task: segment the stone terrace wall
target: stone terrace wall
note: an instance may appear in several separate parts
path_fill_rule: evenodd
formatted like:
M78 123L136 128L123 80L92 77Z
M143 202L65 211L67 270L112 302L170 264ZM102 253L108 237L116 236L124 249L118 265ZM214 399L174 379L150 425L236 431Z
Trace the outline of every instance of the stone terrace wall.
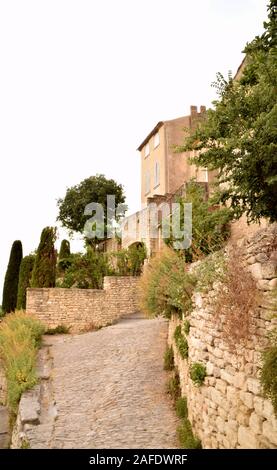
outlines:
M51 288L31 289L27 289L27 305L26 309L30 314L34 314L47 328L53 328L62 324L70 328L70 332L78 332L95 327L100 327L105 326L113 322L122 316L133 313L138 310L137 288L138 282L138 277L122 277L113 276L104 278L104 290Z
M261 352L267 345L267 333L276 327L277 318L272 318L276 308L276 303L271 292L277 285L276 271L277 261L276 241L277 237L277 229L276 225L268 229L259 231L254 237L247 241L244 247L246 265L256 281L258 289L263 292L261 306L252 318L255 332L245 347L237 348L232 353L224 340L220 326L214 321L213 312L213 301L217 291L211 290L206 296L198 293L194 296L195 307L189 317L191 328L187 337L189 348L189 360L182 360L175 345L173 336L176 326L182 322L176 317L171 320L169 326L169 344L173 346L176 366L179 371L182 395L186 396L188 401L189 417L195 433L201 440L204 448L277 448L277 421L270 401L264 398L260 387L259 376ZM206 365L207 373L204 384L200 387L196 387L189 377L189 365L193 362L201 362Z

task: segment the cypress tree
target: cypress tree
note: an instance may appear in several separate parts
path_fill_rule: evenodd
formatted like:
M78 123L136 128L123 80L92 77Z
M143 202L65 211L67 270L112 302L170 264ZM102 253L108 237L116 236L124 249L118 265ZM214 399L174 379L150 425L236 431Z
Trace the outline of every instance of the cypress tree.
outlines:
M30 286L33 267L34 267L35 255L29 255L23 258L20 266L19 277L18 289L17 300L17 309L20 310L25 310L26 308L26 289Z
M71 255L70 248L70 242L68 240L64 239L61 243L59 255L59 260L62 260L67 258Z
M54 245L56 238L56 228L52 227L45 227L42 232L39 245L37 251L34 264L31 281L31 287L35 288L50 287L55 287L56 267L56 251Z
M2 305L2 310L4 314L9 313L15 311L17 302L17 298L19 275L19 271L22 258L22 245L21 241L17 240L13 244L11 249L9 261L5 277L4 283Z

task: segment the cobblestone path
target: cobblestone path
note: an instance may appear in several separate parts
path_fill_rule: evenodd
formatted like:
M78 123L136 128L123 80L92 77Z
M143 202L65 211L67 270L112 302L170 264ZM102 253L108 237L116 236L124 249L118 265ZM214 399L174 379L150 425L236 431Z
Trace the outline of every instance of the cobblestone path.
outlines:
M178 445L176 437L177 419L172 405L164 390L168 376L163 370L163 356L166 344L167 324L163 319L148 320L137 314L112 326L93 332L72 336L66 335L47 338L52 358L51 391L46 393L41 413L42 423L32 428L31 447L60 448L176 448Z

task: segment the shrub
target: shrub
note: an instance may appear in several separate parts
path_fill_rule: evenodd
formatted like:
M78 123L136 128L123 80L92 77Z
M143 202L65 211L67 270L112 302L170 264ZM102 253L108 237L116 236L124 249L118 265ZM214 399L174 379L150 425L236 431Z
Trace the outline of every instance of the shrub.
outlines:
M193 180L186 184L185 192L185 196L178 199L182 209L184 204L191 203L193 208L192 213L192 238L190 247L184 250L184 257L187 262L193 262L204 256L221 248L229 235L229 222L232 218L232 213L229 208L223 207L215 206L213 201L207 201L205 191L203 187ZM172 237L167 240L168 246L174 246L174 242L179 241ZM181 210L181 230L184 225L184 210Z
M202 447L200 439L194 436L192 430L191 424L187 417L182 422L178 429L178 432L181 448L188 449L202 449Z
M226 278L227 264L225 255L223 249L207 256L200 261L193 270L194 275L197 279L197 290L204 293L209 291L212 287L215 281L224 281Z
M188 416L187 400L186 397L179 397L176 401L175 407L177 416L180 418L187 418Z
M140 284L140 304L143 311L150 316L162 315L169 319L172 313L177 313L181 316L186 314L192 309L192 295L196 280L187 270L185 261L183 257L167 247L163 252L151 259L143 273Z
M188 358L188 344L186 339L182 334L182 329L181 325L178 325L175 330L174 335L175 342L178 349L182 358L183 359Z
M168 380L167 385L167 392L172 398L175 401L179 398L181 394L180 385L180 380L177 371L175 371L173 376Z
M34 255L29 255L23 258L20 266L19 277L18 289L17 300L17 309L20 310L25 310L26 308L26 291L29 286L30 288L30 285L34 263L35 257Z
M164 370L173 370L174 368L174 355L172 347L167 347L165 352L164 355Z
M0 352L4 367L7 380L7 400L10 410L15 414L17 406L22 393L26 390L32 387L37 383L36 366L36 351L40 344L42 335L45 330L39 321L23 312L16 312L6 317L0 325Z
M271 400L274 410L276 416L277 418L277 328L271 334L271 344L269 348L263 352L262 357L262 366L260 378L263 390L265 396Z
M56 239L56 228L50 227L45 227L42 232L39 245L37 251L35 259L31 282L31 287L35 288L50 287L55 287L56 267L56 252L54 246Z
M16 307L17 301L18 286L20 265L22 258L22 245L21 241L17 240L13 243L11 250L9 261L5 277L3 291L2 309L4 314L9 313L14 311Z
M133 276L137 276L141 275L144 263L147 256L146 248L143 243L137 243L132 245L127 249L122 249L118 251L114 252L110 254L110 261L113 267L113 275L126 276L130 275Z
M186 336L187 334L188 336L190 329L190 323L189 321L185 319L183 323L183 330Z
M67 288L75 287L82 289L101 289L103 286L103 278L110 273L110 269L107 257L105 254L95 251L88 246L86 254L79 253L71 255L68 259L70 261L70 265L66 271L62 280L57 285L58 287Z
M190 365L190 377L194 384L195 385L197 386L201 386L203 383L206 376L206 369L205 365L201 363L196 362Z
M69 334L70 328L62 324L54 328L50 328L45 331L45 334L48 335L65 334Z

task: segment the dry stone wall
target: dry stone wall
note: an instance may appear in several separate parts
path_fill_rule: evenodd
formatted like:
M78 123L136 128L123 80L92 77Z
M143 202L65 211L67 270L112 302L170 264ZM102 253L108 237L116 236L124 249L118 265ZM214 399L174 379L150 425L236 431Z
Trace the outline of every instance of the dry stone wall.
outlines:
M175 364L179 372L182 395L186 396L188 401L189 416L194 432L201 440L204 448L277 448L277 422L270 400L264 398L260 385L259 376L261 364L261 353L268 344L268 333L277 326L276 311L276 299L272 294L277 285L276 269L277 263L277 253L276 249L277 229L276 225L259 232L250 239L246 240L243 248L245 255L245 264L257 283L257 288L262 292L262 300L258 309L252 316L253 334L244 347L236 347L232 351L224 339L221 326L214 320L213 307L217 286L206 294L198 293L194 294L194 308L189 317L190 325L190 330L187 336L189 351L189 360L183 360L176 347L174 339L174 333L176 326L182 323L178 317L174 317L169 323L169 344L173 346L174 352ZM196 387L192 382L189 376L189 366L194 362L200 362L206 365L207 376L202 386Z
M139 278L127 276L112 276L105 277L103 290L82 289L46 288L27 289L27 305L26 309L30 314L34 314L47 328L54 328L62 324L70 328L70 332L78 332L94 328L105 326L112 323L122 316L133 313L138 310L137 287Z

